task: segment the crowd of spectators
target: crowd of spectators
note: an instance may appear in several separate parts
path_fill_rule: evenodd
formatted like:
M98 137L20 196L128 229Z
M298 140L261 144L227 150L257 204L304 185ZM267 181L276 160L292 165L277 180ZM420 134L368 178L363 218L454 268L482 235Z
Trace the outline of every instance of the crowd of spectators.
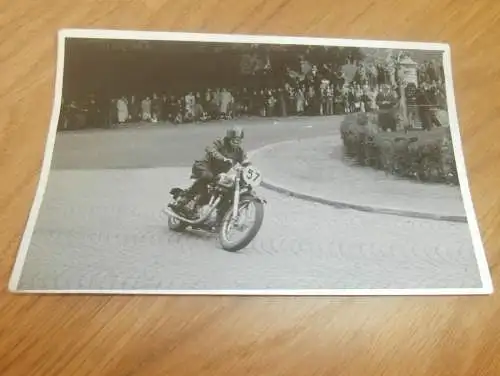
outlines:
M63 104L62 115L60 119L60 129L75 129L101 127L109 127L130 123L147 123L170 122L176 124L224 119L230 119L246 116L269 117L304 116L322 116L337 115L355 112L386 111L398 105L401 95L405 95L411 119L420 118L424 128L432 127L432 109L445 106L444 75L442 65L434 60L426 61L418 66L418 86L411 84L407 85L401 82L391 63L368 63L362 60L348 59L346 61L317 65L301 56L299 60L299 69L293 70L289 68L283 71L283 76L279 85L266 85L266 71L272 70L272 61L261 73L260 81L265 83L257 87L238 86L215 88L204 88L197 91L171 93L167 92L139 96L133 95L110 99L99 98L92 95L82 101L73 100ZM390 123L386 128L394 128Z

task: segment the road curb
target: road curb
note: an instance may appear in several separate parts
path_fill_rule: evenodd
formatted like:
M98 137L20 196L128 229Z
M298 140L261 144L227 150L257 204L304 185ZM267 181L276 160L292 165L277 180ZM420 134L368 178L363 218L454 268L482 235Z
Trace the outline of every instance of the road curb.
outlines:
M281 194L300 199L333 207L339 209L350 209L368 213L389 215L421 219L426 219L440 221L460 223L468 223L467 216L462 216L450 215L416 211L397 208L378 207L373 205L368 205L354 204L349 202L331 199L313 195L306 193L278 184L267 178L264 178L261 184L262 187L276 192ZM300 142L300 140L287 140L287 141L270 144L260 148L251 151L247 154L252 159L257 155L265 152L277 146L289 143Z

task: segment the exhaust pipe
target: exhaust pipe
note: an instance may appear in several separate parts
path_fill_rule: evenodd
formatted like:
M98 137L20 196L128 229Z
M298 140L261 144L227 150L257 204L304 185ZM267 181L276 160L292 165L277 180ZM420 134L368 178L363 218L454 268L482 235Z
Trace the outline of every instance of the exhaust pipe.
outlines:
M175 213L168 207L164 209L164 212L168 215L173 217L177 219L192 225L196 225L200 224L206 220L212 213L214 211L220 200L220 198L217 198L214 203L213 205L206 214L202 217L196 220L190 220L179 215Z
M172 217L187 223L190 224L194 225L198 224L204 220L205 219L193 220L189 220L180 216L175 213L169 208L166 208L163 210L165 214Z

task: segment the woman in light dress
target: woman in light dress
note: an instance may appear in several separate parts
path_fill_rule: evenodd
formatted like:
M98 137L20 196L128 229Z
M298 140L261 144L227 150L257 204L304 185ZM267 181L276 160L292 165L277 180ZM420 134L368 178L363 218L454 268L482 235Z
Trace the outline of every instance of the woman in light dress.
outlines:
M300 86L302 87L297 88L296 95L296 110L297 114L301 115L304 113L305 109L305 100L306 102L305 96L304 87Z
M127 99L124 96L119 99L116 101L117 111L118 123L122 124L122 123L126 122L129 118Z
M233 98L231 94L227 89L223 88L221 92L220 103L220 113L224 118L228 118L230 114L229 112L230 108L229 107L232 102L233 102Z

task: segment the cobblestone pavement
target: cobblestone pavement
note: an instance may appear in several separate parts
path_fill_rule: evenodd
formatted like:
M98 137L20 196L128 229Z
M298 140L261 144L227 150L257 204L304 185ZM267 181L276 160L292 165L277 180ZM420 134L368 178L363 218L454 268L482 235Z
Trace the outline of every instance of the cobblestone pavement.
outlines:
M344 157L342 143L339 136L334 137L308 138L277 143L263 148L255 153L252 158L255 164L261 169L265 181L270 184L308 195L367 207L416 212L434 215L465 217L465 211L459 187L437 184L422 183L392 176L372 168L356 165L350 160Z
M261 188L260 193L269 200L261 233L241 254L222 251L214 237L196 233L177 234L169 231L160 211L172 186L188 184L189 168L156 168L151 169L126 169L52 171L48 188L19 285L20 289L90 290L183 289L288 289L451 288L480 287L481 283L469 233L466 224L452 223L378 215L338 209L291 198Z

